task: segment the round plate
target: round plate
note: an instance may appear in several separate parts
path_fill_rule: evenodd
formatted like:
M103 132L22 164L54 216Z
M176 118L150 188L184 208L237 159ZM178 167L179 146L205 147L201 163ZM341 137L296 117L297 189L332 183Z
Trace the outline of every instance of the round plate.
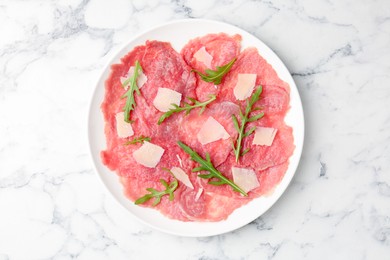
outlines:
M106 65L98 81L91 101L88 122L88 134L90 151L96 171L110 194L138 220L161 231L175 235L196 237L216 235L234 230L245 225L259 217L273 205L286 189L294 175L299 162L302 150L304 133L304 121L301 100L295 84L289 72L283 63L272 50L257 38L243 30L231 25L214 21L194 19L181 20L165 24L138 35L128 42ZM120 62L120 58L132 50L135 46L144 44L146 40L157 40L170 42L174 48L178 51L191 39L211 33L218 33L223 32L230 34L240 34L242 38L242 49L251 46L256 47L261 55L273 66L279 77L290 85L291 91L290 109L285 120L293 129L294 143L296 147L290 159L288 170L282 180L277 186L272 194L255 199L246 205L234 211L226 220L218 222L184 222L167 218L156 210L137 206L124 196L122 186L116 174L103 165L99 153L106 148L106 143L104 131L104 121L100 106L103 100L105 92L104 84L109 75L111 65Z

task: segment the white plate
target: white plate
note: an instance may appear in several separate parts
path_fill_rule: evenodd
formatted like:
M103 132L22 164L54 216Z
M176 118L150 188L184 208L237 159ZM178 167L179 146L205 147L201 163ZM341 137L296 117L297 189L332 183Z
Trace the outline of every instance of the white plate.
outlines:
M302 150L304 133L304 123L302 105L295 83L286 67L273 51L257 38L241 29L228 24L213 21L196 19L181 20L165 24L138 35L132 39L112 58L104 69L98 81L91 101L88 122L88 132L90 151L96 171L111 195L135 217L142 222L164 232L177 235L196 237L216 235L231 231L241 227L256 219L271 207L284 192L293 177L299 162ZM291 108L286 118L286 123L293 127L294 143L296 147L290 161L288 169L283 179L271 195L255 199L246 205L236 210L224 221L208 223L198 222L183 222L167 218L156 210L137 206L124 196L122 187L116 174L103 165L100 158L100 152L106 148L106 144L104 132L104 121L100 106L104 97L104 83L109 74L111 64L119 63L121 58L136 46L144 44L146 40L152 40L169 41L178 52L191 39L211 33L218 33L223 32L230 34L240 34L242 38L242 48L253 46L257 48L259 52L273 67L277 72L280 78L288 83L291 88Z

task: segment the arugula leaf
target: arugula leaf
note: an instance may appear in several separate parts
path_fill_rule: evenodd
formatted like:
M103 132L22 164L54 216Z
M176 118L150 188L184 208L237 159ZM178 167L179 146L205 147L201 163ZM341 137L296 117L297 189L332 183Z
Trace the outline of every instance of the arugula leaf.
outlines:
M137 85L137 78L139 74L139 72L142 72L142 69L138 60L135 63L135 67L133 75L129 78L123 82L122 86L124 87L130 84L130 85L127 91L122 97L123 98L127 98L125 106L123 110L125 111L124 115L124 120L129 123L131 123L130 119L130 110L134 110L136 103L135 105L134 92L135 92L139 95L140 95L140 91L138 86Z
M158 125L159 125L166 119L174 114L182 111L186 111L186 115L189 114L192 109L199 107L201 107L201 109L198 114L200 114L205 110L206 106L215 100L216 100L216 95L209 95L209 99L203 102L198 101L192 98L186 98L192 102L192 104L185 102L183 107L179 107L178 105L174 104L171 105L175 107L166 112L160 117L158 121Z
M150 192L149 193L137 199L135 202L136 205L145 203L146 202L153 198L154 198L154 200L152 206L154 206L158 205L161 201L162 197L166 195L169 195L169 201L173 201L174 197L174 192L177 188L178 186L178 182L176 178L172 172L168 169L167 168L163 168L163 170L170 172L175 179L170 183L168 184L164 179L160 179L160 183L165 187L165 190L159 191L153 188L146 188L146 190Z
M142 136L133 138L133 140L128 141L123 145L129 145L139 143L144 143L144 141L151 141L151 139L152 138L148 137L141 135Z
M200 166L193 169L192 170L193 172L206 171L209 173L207 174L198 174L198 177L205 179L208 179L215 178L219 180L211 181L207 182L212 185L217 185L217 186L226 184L231 186L233 190L238 192L247 197L247 193L243 190L236 184L232 181L227 178L220 172L215 168L211 161L210 156L207 152L206 155L206 159L203 158L197 153L188 146L181 142L181 141L177 141L178 145L188 154L189 154L192 160L200 164Z
M248 116L254 111L259 109L252 107L260 98L262 91L262 86L259 86L257 90L253 93L249 100L247 98L246 103L245 114L240 110L239 116L240 116L241 123L239 123L237 118L233 113L232 117L233 123L235 128L239 134L237 140L232 143L236 159L236 162L238 162L240 156L242 156L248 152L249 152L250 148L248 148L242 151L242 144L243 138L248 136L255 131L256 127L251 128L245 132L245 130L247 123L256 121L264 116L264 112L253 116Z
M196 72L202 79L203 80L207 82L212 82L216 85L220 84L224 75L228 73L235 62L236 60L236 58L235 58L228 63L220 67L218 66L217 65L216 70L207 69L205 70L205 74L201 73L201 72L194 69L192 71Z

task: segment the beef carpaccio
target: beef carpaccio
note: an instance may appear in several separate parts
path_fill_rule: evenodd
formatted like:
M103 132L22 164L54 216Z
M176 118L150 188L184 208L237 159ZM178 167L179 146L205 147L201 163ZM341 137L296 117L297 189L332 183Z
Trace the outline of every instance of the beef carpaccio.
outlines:
M220 221L226 219L232 212L255 198L269 194L282 179L287 169L294 147L292 128L285 124L284 118L289 108L290 90L288 84L280 79L275 71L254 47L241 50L241 36L221 33L206 35L189 41L181 50L174 50L169 42L148 41L143 45L136 47L111 68L111 73L106 82L105 98L101 106L104 115L107 149L101 152L102 162L110 169L118 174L123 185L125 194L132 202L154 191L162 191L166 189L161 180L165 181L167 185L177 182L171 197L166 193L157 202L154 197L137 205L154 208L169 218L185 221ZM245 194L234 189L229 184L212 185L218 178L199 178L199 174L207 175L207 171L194 172L193 169L200 166L178 145L178 141L185 144L203 158L209 153L211 164L227 178L245 190ZM251 116L263 113L262 117L247 123L244 128L245 132L255 131L243 137L241 151L248 151L237 159L234 147L240 134L233 121L232 114L242 123L240 112L244 114L248 102L253 94L261 85L262 91L259 100L255 102ZM129 122L125 121L124 107L128 101L125 94L129 89L123 86L128 84L134 74L136 61L142 69L133 80L139 88L139 94L134 91L133 109L128 112ZM205 74L207 69L216 70L233 60L235 61L219 84L205 81L198 72ZM197 102L206 102L211 97L215 97L200 114L201 107L196 107L188 112L173 113L158 125L159 120L164 113L175 108L171 103L176 103L176 108Z

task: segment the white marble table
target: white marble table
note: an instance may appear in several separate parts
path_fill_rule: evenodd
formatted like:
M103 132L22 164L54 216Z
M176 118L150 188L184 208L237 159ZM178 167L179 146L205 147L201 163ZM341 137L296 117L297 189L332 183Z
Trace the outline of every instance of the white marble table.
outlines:
M0 260L15 259L154 259L390 259L390 4L389 0L367 1L328 0L308 1L234 1L222 0L132 1L120 0L110 1L98 0L26 1L0 0ZM160 233L135 221L106 194L94 173L88 154L86 131L87 108L97 77L107 59L135 34L164 22L187 17L215 19L236 25L256 35L272 48L284 61L294 76L304 104L307 133L301 164L292 183L284 195L272 209L252 223L234 232L209 238L183 238Z

